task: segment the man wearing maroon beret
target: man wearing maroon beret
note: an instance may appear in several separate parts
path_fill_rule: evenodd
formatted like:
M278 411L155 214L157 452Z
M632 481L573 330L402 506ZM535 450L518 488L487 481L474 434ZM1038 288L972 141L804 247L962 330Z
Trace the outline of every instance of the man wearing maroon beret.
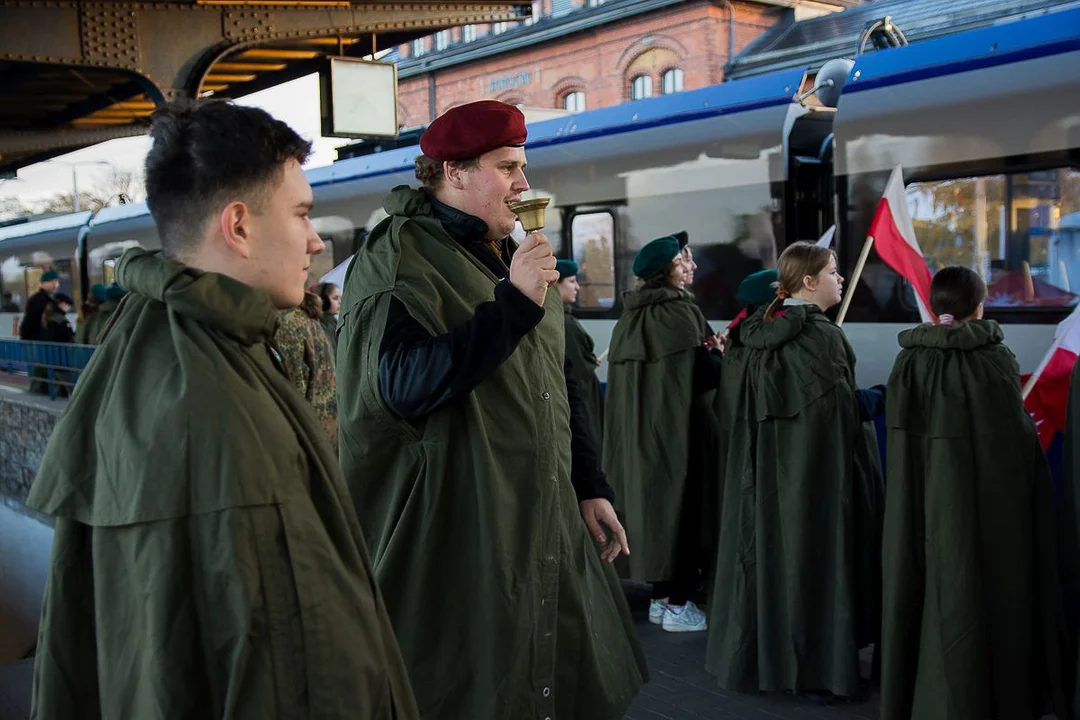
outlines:
M373 549L377 574L424 718L455 720L499 720L510 718L615 720L622 717L646 676L644 660L612 561L629 550L587 426L587 412L565 361L563 315L552 248L542 233L529 234L519 247L509 239L517 218L508 206L530 188L524 175L526 130L522 112L504 103L485 101L456 107L435 120L422 136L415 171L424 188L396 187L383 203L389 217L376 226L350 267L344 287L338 349L340 457L356 507Z

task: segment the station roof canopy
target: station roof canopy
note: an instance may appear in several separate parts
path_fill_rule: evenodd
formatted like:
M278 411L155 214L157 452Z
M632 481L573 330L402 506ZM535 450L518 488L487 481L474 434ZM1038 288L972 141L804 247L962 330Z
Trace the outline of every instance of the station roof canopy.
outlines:
M470 0L463 2L420 0L373 2L340 0L144 0L137 2L98 0L0 0L0 175L9 175L20 167L105 140L145 133L153 108L169 99L200 96L239 97L317 71L329 56L380 57L402 43L455 25L519 20L529 16L531 0Z

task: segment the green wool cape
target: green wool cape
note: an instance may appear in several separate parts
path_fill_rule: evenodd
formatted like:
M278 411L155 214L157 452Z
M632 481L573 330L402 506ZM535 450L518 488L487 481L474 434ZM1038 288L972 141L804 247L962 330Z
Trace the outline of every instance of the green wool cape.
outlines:
M613 331L609 359L603 467L616 496L632 550L627 562L629 578L646 583L673 580L679 548L680 524L686 502L697 502L699 498L687 498L687 477L690 466L689 445L693 371L696 353L705 339L704 319L690 294L672 288L646 288L624 294L623 311Z
M1073 648L1080 649L1080 361L1074 365L1071 375L1067 413L1065 422L1058 530L1059 538L1058 546L1060 575L1064 593L1069 638ZM1074 689L1072 700L1072 710L1074 717L1080 717L1080 657L1073 655L1066 674Z
M108 300L100 304L98 310L86 317L76 328L75 342L80 344L97 345L102 332L120 303L120 300Z
M556 290L548 292L545 317L502 365L463 400L437 410L418 423L404 422L383 403L378 380L379 357L390 299L395 298L434 336L468 322L479 304L493 300L498 278L445 230L434 215L426 193L402 186L392 191L383 204L390 217L377 225L347 271L338 348L340 457L351 492L373 549L376 570L424 718L471 719L535 718L612 720L622 717L647 673L625 598L613 568L603 563L582 519L570 475L570 419L564 372L563 310Z
M32 716L44 719L226 718L413 719L419 716L345 483L314 412L275 365L269 344L278 314L266 294L219 274L203 273L134 248L117 263L117 279L130 292L51 437L27 505L56 517L53 554L47 582L35 667Z
M571 363L573 376L578 386L579 393L585 405L588 416L589 429L598 450L602 447L603 409L603 399L600 382L597 376L597 357L594 350L594 341L576 317L572 313L570 305L564 305L566 354Z
M721 386L724 479L720 536L708 622L707 668L725 689L737 691L827 691L850 697L860 692L859 649L876 638L879 626L880 536L883 490L880 462L871 427L860 421L855 396L854 354L843 333L814 305L786 307L770 322L764 320L764 307L731 331Z
M883 545L882 720L1022 720L1043 717L1047 698L1062 719L1068 716L1064 677L1068 643L1057 563L1052 483L1035 427L1020 398L1018 365L995 321L975 320L956 327L922 325L899 334L900 351L888 384L888 482Z

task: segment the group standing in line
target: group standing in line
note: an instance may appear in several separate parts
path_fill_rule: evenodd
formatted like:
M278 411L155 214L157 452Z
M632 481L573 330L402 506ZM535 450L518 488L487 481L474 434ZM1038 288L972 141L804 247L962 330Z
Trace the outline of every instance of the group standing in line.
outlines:
M57 520L35 668L34 714L50 718L182 716L252 718L622 718L648 674L619 576L653 584L649 620L672 632L708 632L707 666L724 689L861 695L859 649L875 645L886 720L1070 717L1076 664L1076 524L1057 523L1045 463L1020 400L1017 367L996 323L981 319L985 287L972 272L949 267L934 277L932 301L941 323L908 330L888 388L858 388L851 345L825 313L841 299L843 281L832 251L798 242L739 288L744 310L723 334L712 331L687 288L696 267L685 232L659 238L642 247L610 346L607 399L600 398L595 348L573 314L577 267L557 259L543 232L509 240L516 218L509 208L527 190L524 116L512 106L490 100L456 107L431 123L415 168L422 188L395 188L341 287L306 292L310 259L324 248L309 220L314 197L301 169L311 145L260 110L214 101L168 106L155 114L146 166L148 203L165 251L128 250L115 268L127 298L97 334L99 346L51 440L27 504ZM887 484L869 422L884 412L889 426ZM1063 506L1077 495L1067 478Z

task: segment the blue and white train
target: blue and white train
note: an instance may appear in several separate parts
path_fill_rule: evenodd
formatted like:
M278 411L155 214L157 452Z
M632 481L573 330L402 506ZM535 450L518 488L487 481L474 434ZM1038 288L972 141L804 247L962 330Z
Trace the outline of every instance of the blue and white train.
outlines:
M902 165L916 228L931 267L959 263L981 270L991 289L987 315L1005 324L1006 338L1026 372L1035 368L1050 342L1054 327L1076 304L1080 284L1080 11L1075 6L906 46L859 55L839 82L802 103L795 100L807 81L806 69L795 69L534 123L528 128L529 196L551 196L546 232L561 256L575 258L582 267L581 315L602 350L608 344L623 292L633 286L633 255L647 240L678 230L688 230L699 268L694 290L707 317L720 327L736 313L736 286L747 273L773 265L782 248L797 239L815 239L834 223L842 269L853 269L871 217L893 166ZM111 280L111 265L127 246L156 247L159 242L145 205L129 205L0 228L0 260L4 265L4 289L24 295L41 253L70 268L76 295L91 283ZM413 183L416 145L348 159L307 171L316 196L315 222L329 249L312 270L316 278L353 254L379 217L382 197L395 185ZM896 333L919 319L910 288L873 256L857 286L845 328L858 354L860 385L885 381L896 352ZM11 332L11 316L0 318L0 335Z

